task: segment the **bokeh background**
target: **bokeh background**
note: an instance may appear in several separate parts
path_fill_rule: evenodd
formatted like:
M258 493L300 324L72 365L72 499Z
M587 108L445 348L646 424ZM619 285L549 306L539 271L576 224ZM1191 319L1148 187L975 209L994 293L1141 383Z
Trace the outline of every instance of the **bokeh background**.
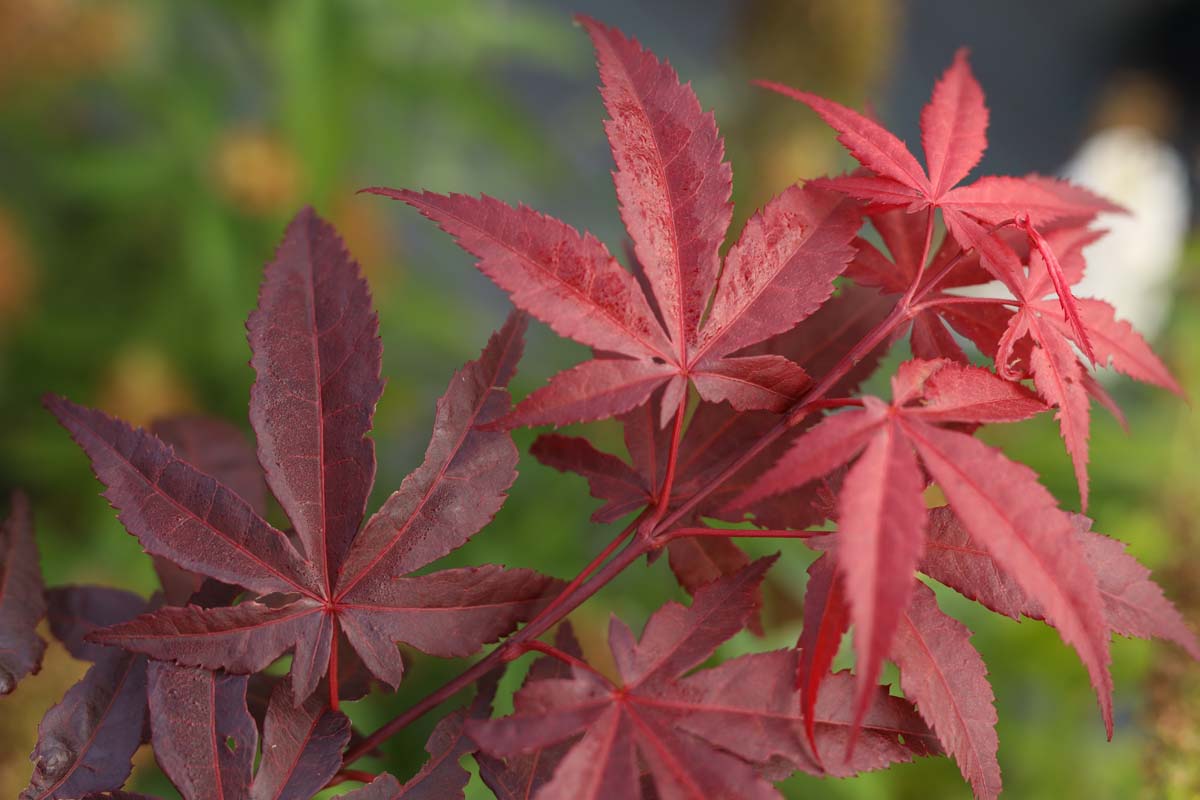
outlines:
M307 202L334 220L369 276L381 315L388 385L377 415L378 503L421 460L437 398L456 365L473 356L505 313L505 300L444 237L400 205L354 191L375 184L487 193L533 205L595 232L619 252L621 240L589 42L569 17L580 10L619 25L671 61L717 114L735 170L736 230L750 211L790 182L847 166L830 133L798 105L749 87L750 77L774 78L872 109L910 142L930 86L959 45L968 45L993 112L985 171L1069 173L1110 192L1136 213L1093 259L1093 290L1114 300L1147 331L1193 397L1200 397L1200 248L1190 204L1200 157L1200 29L1196 4L1133 0L1028 0L983 4L928 0L574 0L279 0L256 3L186 0L0 0L0 488L26 487L33 496L48 583L98 582L154 591L150 562L114 519L80 453L39 407L42 392L60 392L138 423L181 412L209 414L245 425L251 375L243 327L261 272L288 217ZM1022 798L1191 798L1200 796L1200 670L1163 644L1119 641L1114 648L1118 714L1116 739L1108 744L1083 670L1053 632L1038 623L1015 624L946 595L942 606L970 624L995 682L1006 796ZM1110 386L1128 412L1130 433L1097 411L1091 452L1096 528L1122 539L1156 574L1192 622L1200 620L1200 418L1178 399L1117 380ZM581 480L542 468L526 456L511 499L494 524L449 561L460 564L494 560L572 576L612 535L587 521L592 506ZM42 672L0 703L0 796L15 796L28 780L36 722L86 668L52 645ZM939 759L840 782L799 777L785 785L790 796L841 798L968 797L953 763ZM588 652L602 659L600 632L611 609L637 625L676 590L663 562L636 567L573 616ZM1047 416L987 433L990 440L1034 467L1068 508L1079 501L1053 422ZM795 546L771 578L766 641L740 636L727 653L792 644L797 633L807 554ZM461 668L416 655L400 692L351 712L368 729ZM516 388L521 395L581 354L536 325ZM380 765L405 778L419 767L430 719L396 737ZM132 786L173 796L148 752L141 753ZM597 435L616 446L615 430L597 425Z

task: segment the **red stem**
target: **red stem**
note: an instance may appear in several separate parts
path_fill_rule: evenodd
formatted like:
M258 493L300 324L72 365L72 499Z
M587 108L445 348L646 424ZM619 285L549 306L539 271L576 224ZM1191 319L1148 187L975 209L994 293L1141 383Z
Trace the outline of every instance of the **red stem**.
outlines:
M339 626L335 615L333 621L332 638L328 669L329 695L330 710L339 711L340 694L338 666L339 650Z
M694 508L703 499L735 474L791 427L800 423L811 412L812 408L831 388L887 338L895 329L908 322L914 314L914 305L930 293L961 261L970 250L962 249L918 290L910 289L887 317L874 328L811 389L805 393L785 419L767 431L752 445L717 475L705 484L672 514L657 527L658 531L668 530ZM998 224L988 231L989 235L1016 222L1010 219Z
M586 662L558 648L544 642L535 640L522 643L513 650L517 651L505 656L504 660L511 661L527 652L534 651L539 652L556 659L570 666L584 670L591 673L605 682L611 685L611 681Z
M658 536L655 540L660 545L675 539L693 537L752 538L774 538L805 539L833 534L833 531L817 529L813 530L805 530L745 529L729 529L701 528L676 528Z
M942 296L926 301L912 307L913 314L934 307L949 305L1020 305L1019 301L1014 298L1000 298L947 295Z
M931 246L935 214L932 207L926 211L927 218L924 237L922 253L918 262L917 274L902 300L900 305L910 305L914 296L920 285L925 271Z
M640 527L648 532L653 530L668 510L672 494L682 436L683 423L686 412L689 393L685 390L684 396L681 400L675 416L674 424L663 485L658 493L653 516Z

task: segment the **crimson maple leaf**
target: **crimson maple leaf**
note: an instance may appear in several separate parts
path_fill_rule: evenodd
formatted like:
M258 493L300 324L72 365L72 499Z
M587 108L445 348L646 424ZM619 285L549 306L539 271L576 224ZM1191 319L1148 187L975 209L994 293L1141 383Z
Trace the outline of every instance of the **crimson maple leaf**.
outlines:
M970 630L941 612L931 591L920 582L913 582L913 593L900 615L888 656L900 668L901 688L929 724L980 798L996 798L1001 787L994 698L982 658L969 642ZM1126 636L1159 637L1175 643L1200 660L1200 641L1142 566L1124 552L1121 543L1089 531L1089 521L1080 515L1072 515L1078 545L1096 580L1108 629ZM990 609L1016 619L1025 616L1054 624L1042 605L975 540L948 506L930 511L924 553L917 569ZM818 694L850 622L849 607L833 553L826 553L812 564L804 604L804 625L799 643L800 659L797 673L802 713L811 740ZM836 546L840 535L808 540L820 550Z
M582 735L561 761L552 778L534 795L541 800L563 797L582 798L643 797L640 762L646 764L656 796L686 798L779 798L766 776L777 777L780 758L799 769L820 772L798 734L800 724L793 686L794 656L786 651L740 657L715 668L683 677L744 626L756 607L755 591L774 557L756 562L699 590L690 609L671 603L652 615L639 642L623 623L613 618L608 639L622 682L616 686L578 662L570 678L546 678L527 683L515 696L515 715L504 719L468 722L468 730L487 754L510 758ZM880 690L874 694L867 744L848 772L872 769L941 750L907 703ZM833 691L821 711L818 742L829 749L844 741L849 729L848 694Z
M1014 289L1016 312L1004 311L1005 327L994 352L998 374L1015 381L1031 376L1039 393L1047 403L1055 407L1062 435L1074 467L1083 510L1088 506L1088 442L1090 431L1090 398L1095 398L1120 418L1119 409L1078 358L1071 343L1082 346L1076 330L1060 317L1053 301L1046 299L1055 287L1051 276L1060 274L1064 283L1071 286L1083 279L1085 263L1079 250L1094 238L1092 233L1076 226L1067 226L1048 233L1024 251L1002 237L991 236L987 258L1006 265L1005 269L1018 276ZM1182 394L1182 389L1142 337L1127 322L1117 319L1112 305L1093 298L1078 298L1079 318L1087 331L1097 365L1107 365L1135 379Z
M814 180L810 184L840 191L880 208L903 207L910 213L924 213L926 246L932 231L932 209L940 209L947 230L962 248L986 251L992 227L1011 223L1023 229L1034 244L1040 237L1039 229L1051 223L1065 221L1086 222L1100 212L1122 209L1068 182L1031 174L1025 178L986 176L968 185L959 185L980 161L987 144L988 111L982 89L969 68L966 50L959 50L953 62L936 84L920 119L927 169L921 166L902 140L871 119L827 99L773 82L759 81L761 85L808 105L839 133L838 139L871 174ZM1050 274L1063 315L1086 355L1092 356L1091 345L1074 299L1061 273L1052 267ZM1012 289L1021 277L993 259L985 258L983 264Z
M911 342L914 355L923 359L944 357L966 362L967 358L946 326L971 340L986 355L995 359L998 373L1012 381L1031 376L1044 401L1057 408L1056 417L1073 464L1084 510L1088 502L1088 476L1089 398L1099 401L1122 420L1118 407L1075 354L1071 344L1083 346L1075 328L1059 314L1059 303L1047 297L1057 291L1053 276L1060 275L1062 286L1073 286L1081 280L1086 266L1082 250L1103 234L1071 220L1050 225L1046 232L1006 230L982 238L983 245L964 254L950 236L945 238L924 274L919 268L927 210L917 215L889 209L868 215L892 254L890 260L868 241L857 240L858 253L846 273L857 282L899 295L921 276L920 286L928 287L930 278L953 260L952 270L924 295L929 299L918 306L912 319ZM1075 305L1097 365L1108 365L1134 378L1182 394L1181 388L1144 340L1128 323L1118 320L1110 304L1090 298L1074 298ZM989 282L991 275L982 264L995 263L1009 277L1014 298L963 298L944 290Z
M866 396L863 409L830 415L800 438L768 473L737 503L751 503L764 496L797 488L855 459L840 488L836 561L855 634L860 692L857 711L862 712L912 596L915 572L925 548L926 512L922 496L925 485L919 463L942 489L950 504L976 540L984 543L997 565L1045 608L1065 641L1075 648L1089 673L1110 737L1112 724L1108 634L1096 578L1073 535L1073 523L1030 471L965 433L942 426L1017 421L1043 411L1045 406L1021 385L1005 381L985 370L953 362L917 360L903 363L892 381L893 403Z
M998 744L994 698L982 658L969 643L970 631L938 609L933 593L923 584L916 581L906 608L901 611L888 656L901 670L901 688L936 734L980 798L995 798L1000 791L1000 773L997 757ZM798 645L800 659L797 677L807 736L812 740L819 690L832 677L828 671L842 639L850 624L849 610L833 552L826 552L811 565L804 603L804 625ZM820 550L836 545L835 536L826 541L813 540Z
M46 644L36 633L37 625L46 612L43 583L37 547L34 536L32 515L27 497L21 491L11 494L10 516L0 525L0 696L11 693L23 677L39 670Z
M826 302L853 252L849 244L860 224L856 210L836 193L795 186L784 191L749 221L722 265L718 254L731 218L731 173L713 115L704 113L691 87L680 83L676 71L615 29L580 16L595 45L604 99L610 118L605 125L617 168L614 178L621 214L633 242L638 277L625 270L597 239L523 206L515 208L495 199L376 188L365 190L404 201L437 223L479 260L477 267L525 309L559 333L597 350L596 358L561 373L524 400L502 423L509 426L569 423L618 415L641 405L660 387L666 387L660 414L663 425L681 408L690 380L704 400L730 402L735 408L783 410L793 404L810 379L799 365L777 354L741 354L745 349L792 328Z
M514 315L491 340L481 356L458 371L437 407L434 433L424 462L359 530L375 471L374 448L367 434L380 392L380 345L368 290L332 227L306 209L290 225L274 261L267 266L258 306L247 322L257 379L251 393L250 420L258 436L258 457L269 485L293 525L300 550L229 487L185 461L155 435L53 396L45 402L87 454L122 522L148 552L193 572L244 588L254 598L226 608L166 608L92 635L92 639L184 665L248 673L260 671L287 651L294 651L291 673L297 704L307 698L337 657L341 633L375 676L395 687L404 672L397 641L441 657L464 656L504 634L539 608L554 581L529 570L507 570L494 565L404 577L462 545L494 516L515 476L516 450L508 434L480 428L508 412L507 384L520 354L524 319Z

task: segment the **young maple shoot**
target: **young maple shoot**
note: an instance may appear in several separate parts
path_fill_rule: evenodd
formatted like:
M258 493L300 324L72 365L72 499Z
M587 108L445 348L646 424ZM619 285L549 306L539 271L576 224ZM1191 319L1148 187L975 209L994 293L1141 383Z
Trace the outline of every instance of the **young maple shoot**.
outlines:
M287 228L247 325L256 378L248 404L256 448L229 424L197 417L162 420L146 431L53 395L45 403L86 453L122 523L153 558L163 591L149 600L106 586L42 587L29 503L17 493L0 534L0 692L38 669L46 646L35 630L43 616L69 653L92 667L42 719L25 799L124 798L135 752L147 735L159 765L184 798L302 799L347 782L364 784L341 796L366 800L464 797L467 754L497 798L781 798L775 783L798 771L839 778L922 757L950 756L979 799L1001 793L995 699L969 629L940 610L928 578L1004 616L1045 620L1081 658L1112 736L1111 634L1168 639L1200 659L1200 641L1141 566L1081 515L1064 511L1031 470L974 437L977 428L1055 411L1086 509L1090 401L1121 413L1088 368L1098 364L1179 393L1181 389L1146 343L1102 301L1075 297L1097 214L1120 209L1080 188L1045 176L968 178L985 151L988 111L964 50L955 56L920 117L925 166L891 133L869 118L805 91L764 83L817 111L862 166L852 174L791 185L751 218L726 254L732 175L714 118L669 65L614 28L580 17L596 51L620 212L633 245L628 270L596 238L533 210L486 197L371 188L412 205L454 237L518 308L441 396L426 459L364 523L376 466L371 424L382 389L379 326L365 282L331 226L306 209ZM612 419L622 423L627 458L600 450L587 437L544 433L530 451L544 465L585 477L601 525L631 519L570 582L500 565L423 572L489 524L517 475L512 427ZM607 635L615 677L590 664L565 618L626 568L663 551L691 606L668 602L648 617L640 637L614 616ZM762 632L762 587L778 558L802 558L791 541L779 555L752 561L734 538L800 539L819 555L810 565L797 647L712 661L719 647L744 628ZM400 642L435 657L466 657L499 640L483 658L373 732L356 732L339 704L403 682ZM526 312L595 352L512 407L507 388L521 354ZM428 741L428 763L407 781L361 768L393 734L474 684L475 702L442 718ZM906 337L913 355L892 374L890 401L858 392L890 348ZM496 718L492 702L507 662L538 652L508 716ZM835 654L853 628L854 672L834 671ZM901 698L878 683L886 660L899 667ZM966 296L954 290L997 282L1005 296ZM268 489L289 525L269 523ZM929 485L938 486L948 505L927 508ZM993 366L972 365L965 344ZM289 674L271 667L290 654Z

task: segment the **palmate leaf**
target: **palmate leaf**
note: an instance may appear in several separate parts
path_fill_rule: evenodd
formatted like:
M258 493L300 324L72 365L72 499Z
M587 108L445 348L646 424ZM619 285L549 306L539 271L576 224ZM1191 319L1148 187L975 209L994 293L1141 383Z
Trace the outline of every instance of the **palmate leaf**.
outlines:
M37 671L40 667L46 644L36 632L37 625L47 611L38 552L34 536L32 514L28 499L23 493L15 492L11 495L9 516L0 526L0 696L11 693L23 677Z
M560 797L597 798L646 796L649 789L666 798L779 798L767 777L778 777L780 759L797 769L821 772L802 740L798 701L793 682L796 666L794 651L744 656L712 669L684 677L746 623L756 607L755 590L773 559L762 559L699 590L690 609L671 603L652 615L639 641L621 621L614 619L608 636L622 684L614 687L594 673L575 667L569 677L548 676L529 681L516 695L513 717L468 723L468 729L486 754L509 759L575 739L550 779L533 796L542 800ZM883 692L873 695L861 755L838 774L876 768L920 754L940 752L936 741L906 703ZM850 700L840 676L820 711L817 740L827 750L844 744L850 728ZM649 771L648 781L642 782L640 763Z
M603 352L602 356L554 376L548 385L530 395L502 423L508 426L570 423L620 415L646 403L655 391L667 386L658 421L664 426L683 402L687 380L707 402L727 402L739 410L784 410L798 400L810 379L797 363L774 352L740 356L739 352L789 330L814 313L833 294L833 282L854 254L849 244L860 224L852 205L834 193L796 186L785 190L749 221L722 265L718 254L731 218L731 173L713 115L704 113L690 86L681 84L673 68L618 31L583 16L579 20L594 42L602 83L601 92L610 117L605 126L617 168L613 175L621 213L643 281L621 267L603 244L549 217L490 198L377 188L366 190L404 201L435 222L478 260L478 268L511 296L514 302L564 335Z
M877 505L862 502L887 466L886 460L868 458L897 437L913 449L975 540L983 542L999 568L1045 608L1065 641L1075 648L1092 678L1106 725L1111 733L1111 684L1107 633L1096 573L1090 568L1073 534L1071 518L1059 509L1032 472L966 434L940 426L1021 420L1045 409L1026 389L983 370L943 360L905 362L892 380L893 404L866 397L863 410L832 415L801 437L748 495L748 500L801 486L867 451L852 468L843 486L837 550L856 554L836 560L849 599L850 621L855 625L860 675L871 674L890 650L909 599L893 587L911 586L917 562L908 558L890 559L873 572L880 560L863 556L863 544L884 529L872 522ZM918 480L908 488L913 511L919 509L924 482ZM900 485L894 476L885 485Z
M404 577L462 545L492 519L515 476L516 451L507 433L483 428L509 412L507 385L520 355L524 319L515 314L491 340L480 358L458 372L438 404L434 433L424 462L359 531L374 472L373 447L365 437L380 389L377 326L367 289L333 229L307 209L291 223L274 261L267 267L258 307L248 324L258 378L251 399L251 421L260 439L258 456L267 481L291 519L301 551L228 486L189 463L156 436L54 396L45 402L86 452L122 522L147 551L189 571L243 588L252 596L235 606L166 608L89 636L93 639L182 665L247 673L259 671L286 652L293 652L292 682L296 703L304 702L327 671L336 637L343 634L374 675L394 686L403 676L397 641L441 656L464 656L503 635L538 609L555 582L534 572L489 566Z
M963 49L937 83L921 118L922 139L928 170L922 168L903 142L876 122L832 101L776 83L760 82L763 86L808 105L838 132L838 139L864 167L875 175L820 179L812 184L846 193L879 208L902 207L911 214L939 208L948 231L963 249L979 249L993 226L1018 220L1034 246L1042 246L1041 228L1066 219L1085 223L1100 212L1123 210L1067 182L1032 175L1024 178L986 176L967 186L959 184L979 161L986 147L987 108L982 90L972 73ZM1070 320L1077 320L1074 298L1056 265L1050 267L1062 309ZM1013 290L1022 277L1002 262L985 259L982 263ZM1084 329L1075 327L1085 341Z
M1143 339L1127 323L1116 319L1111 305L1089 298L1074 299L1075 319L1059 314L1060 304L1044 297L1054 286L1050 264L1056 260L1066 283L1074 283L1083 278L1084 264L1080 249L1096 238L1096 234L1081 227L1068 225L1048 232L1039 247L1029 247L1024 253L1007 240L997 236L986 237L987 249L983 259L1006 264L1005 271L1019 275L1013 287L1018 307L1015 313L1005 312L1007 320L994 355L998 373L1012 381L1031 376L1040 395L1052 406L1074 468L1083 510L1087 508L1089 494L1087 465L1089 457L1090 401L1095 398L1121 419L1119 410L1090 374L1075 352L1074 347L1090 348L1089 356L1096 364L1107 365L1138 380L1181 393L1179 385Z

